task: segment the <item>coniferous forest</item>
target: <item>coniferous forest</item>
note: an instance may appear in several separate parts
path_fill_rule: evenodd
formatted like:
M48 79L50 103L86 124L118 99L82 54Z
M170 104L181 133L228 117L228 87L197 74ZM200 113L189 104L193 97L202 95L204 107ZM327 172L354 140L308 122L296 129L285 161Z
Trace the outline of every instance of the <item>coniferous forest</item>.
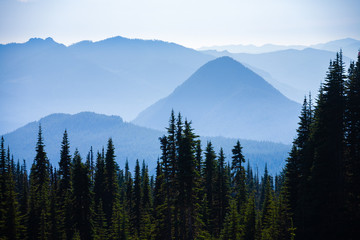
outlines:
M158 160L155 174L150 176L146 161L136 161L136 169L129 169L127 161L122 168L116 161L116 150L111 139L107 140L107 148L95 153L90 146L88 156L80 156L79 152L70 153L70 140L65 129L59 152L59 166L51 166L47 157L45 142L40 125L32 166L26 166L25 162L15 161L5 140L1 137L0 157L0 239L185 239L245 239L357 239L360 234L360 52L356 62L352 62L347 71L344 66L341 51L330 63L326 77L314 102L311 96L305 98L299 118L297 133L284 170L276 176L269 175L265 166L265 173L259 173L246 164L240 141L234 143L231 159L226 159L222 149L214 149L210 141L203 150L199 139L190 122L179 114L171 113L167 133L158 140L162 153Z

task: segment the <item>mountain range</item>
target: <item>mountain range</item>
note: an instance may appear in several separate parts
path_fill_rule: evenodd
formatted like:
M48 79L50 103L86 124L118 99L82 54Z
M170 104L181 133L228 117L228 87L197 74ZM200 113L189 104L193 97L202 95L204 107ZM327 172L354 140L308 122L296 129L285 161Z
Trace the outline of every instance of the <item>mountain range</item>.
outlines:
M300 104L292 101L284 96L261 77L240 63L229 57L221 57L205 64L188 79L178 87L167 97L160 100L139 114L133 122L138 125L156 129L161 129L166 125L167 117L170 113L172 109L185 115L194 122L194 126L201 135L210 136L239 137L247 139L260 140L268 140L290 143L295 135L295 130L297 125L300 108Z
M355 39L349 38L345 38L324 43L309 45L310 46L300 45L286 45L266 44L261 46L251 45L253 44L245 45L240 44L226 45L216 46L204 47L197 49L201 51L207 50L226 51L233 53L246 53L255 54L271 52L284 50L291 49L298 50L302 50L306 48L312 48L321 50L325 50L334 52L338 52L341 48L345 56L356 60L357 52L360 47L360 41Z
M116 161L122 169L127 158L131 170L135 169L135 159L144 160L149 166L149 170L154 174L157 160L161 154L159 138L164 132L134 125L135 124L124 122L120 116L110 116L88 112L82 112L74 115L68 114L52 114L43 118L38 121L32 122L8 134L4 135L5 142L5 146L9 146L15 161L25 159L29 169L36 154L35 149L38 133L39 125L41 125L45 146L45 150L52 165L57 168L60 155L60 151L61 143L64 131L67 130L70 143L70 150L72 154L77 148L85 159L92 145L96 157L96 152L106 147L108 139L111 137L115 146ZM261 141L262 142L240 139L243 148L243 152L246 158L254 169L258 169L261 174L264 169L265 164L267 162L270 173L277 173L281 171L288 153L290 149L290 145ZM202 144L204 149L207 141L212 141L215 150L218 154L220 147L223 147L225 155L228 161L231 161L231 150L236 143L237 139L233 139L220 137L201 137ZM166 123L161 130L165 130Z
M213 50L205 51L205 53L210 54L216 57L229 56L238 61L244 64L262 77L276 88L283 94L289 98L300 103L303 101L305 95L307 95L310 91L314 97L316 97L321 83L324 82L328 68L330 59L334 59L336 57L336 53L330 51L311 48L307 48L302 50L290 49L272 52L258 54L236 53L231 53L226 51L218 52ZM343 60L348 67L351 59L347 57L343 56Z
M127 120L132 119L141 111L162 97L165 97L202 65L215 57L172 43L149 40L130 39L119 37L116 37L97 42L85 41L68 46L57 43L51 38L44 39L34 38L25 43L16 43L0 45L0 113L0 133L9 132L27 123L49 114L58 112L73 113L84 111L93 111L101 113L122 115Z

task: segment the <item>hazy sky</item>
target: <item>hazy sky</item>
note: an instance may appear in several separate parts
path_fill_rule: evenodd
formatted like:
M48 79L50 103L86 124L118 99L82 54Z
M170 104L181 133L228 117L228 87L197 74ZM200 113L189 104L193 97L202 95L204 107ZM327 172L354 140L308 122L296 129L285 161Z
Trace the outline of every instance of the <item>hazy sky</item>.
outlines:
M348 37L360 39L360 0L208 0L0 0L0 43L17 42L24 42L33 37L52 37L57 41L68 45L83 40L99 40L118 35L131 38L156 39L174 42L190 47L197 48L203 46L233 44L250 44L261 45L266 43L283 44L301 44L308 45Z

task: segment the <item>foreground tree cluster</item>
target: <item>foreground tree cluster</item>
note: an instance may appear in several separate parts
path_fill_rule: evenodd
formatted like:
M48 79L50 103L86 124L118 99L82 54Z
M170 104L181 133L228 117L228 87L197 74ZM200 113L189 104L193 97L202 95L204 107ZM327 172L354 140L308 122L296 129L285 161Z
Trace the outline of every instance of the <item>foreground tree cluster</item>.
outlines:
M305 99L301 113L297 137L293 143L293 147L287 160L285 185L287 189L289 202L296 231L296 239L357 239L360 235L360 100L360 51L356 63L352 62L346 75L341 51L330 64L325 83L321 86L315 107L312 106L311 99Z
M51 166L47 158L41 126L39 130L35 159L28 174L25 162L15 164L9 148L5 149L5 141L1 137L0 157L0 239L187 239L226 239L230 240L295 239L356 239L360 234L360 139L360 54L357 62L351 64L347 75L344 71L341 53L330 64L325 84L321 88L315 107L310 98L305 99L295 140L285 170L277 176L270 176L266 168L261 176L246 163L239 140L233 148L231 158L227 160L222 149L215 151L210 141L203 148L189 121L171 112L167 134L160 138L161 157L157 161L156 174L150 177L148 167L145 162L136 161L135 169L131 171L126 160L124 170L115 162L115 150L111 137L108 141L106 150L94 153L92 147L84 161L77 150L72 155L66 130L61 145L58 169Z
M65 130L61 146L59 168L55 169L50 164L46 155L41 126L39 130L35 159L28 177L25 164L15 163L8 150L4 149L4 138L1 139L1 235L2 239L270 239L288 239L293 232L287 205L281 190L284 180L283 175L275 177L275 186L273 177L269 176L266 170L260 181L258 173L254 174L248 163L245 171L245 161L239 141L232 150L232 159L226 160L222 148L217 155L210 141L203 151L189 121L183 121L181 115L177 117L172 112L167 134L160 138L161 158L157 161L156 175L150 177L147 165L136 160L135 170L131 172L126 161L124 169L120 169L115 160L115 150L111 137L108 142L107 149L94 154L91 148L84 162L77 149L71 157L68 136Z

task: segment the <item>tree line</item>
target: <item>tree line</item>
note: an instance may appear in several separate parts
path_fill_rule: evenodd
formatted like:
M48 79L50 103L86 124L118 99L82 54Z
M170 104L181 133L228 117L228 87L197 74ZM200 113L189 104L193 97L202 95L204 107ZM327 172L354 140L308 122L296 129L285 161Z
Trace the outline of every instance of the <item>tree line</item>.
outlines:
M126 160L124 170L117 164L114 145L110 137L105 150L94 153L92 147L84 160L77 150L71 155L68 135L65 129L60 151L60 160L57 169L50 164L46 154L42 130L39 126L35 157L29 173L24 161L15 163L9 148L5 149L5 140L1 137L0 156L0 239L172 239L258 239L355 239L359 235L360 205L360 54L356 63L351 63L347 75L345 71L341 51L330 64L325 82L321 87L315 105L310 97L304 100L296 137L285 168L279 175L270 176L266 167L261 175L246 163L239 140L233 146L231 159L226 159L221 147L217 153L209 141L203 150L199 138L195 133L190 122L179 114L171 113L166 135L159 138L161 154L157 162L156 174L150 176L147 164L136 160L135 169L131 171Z

